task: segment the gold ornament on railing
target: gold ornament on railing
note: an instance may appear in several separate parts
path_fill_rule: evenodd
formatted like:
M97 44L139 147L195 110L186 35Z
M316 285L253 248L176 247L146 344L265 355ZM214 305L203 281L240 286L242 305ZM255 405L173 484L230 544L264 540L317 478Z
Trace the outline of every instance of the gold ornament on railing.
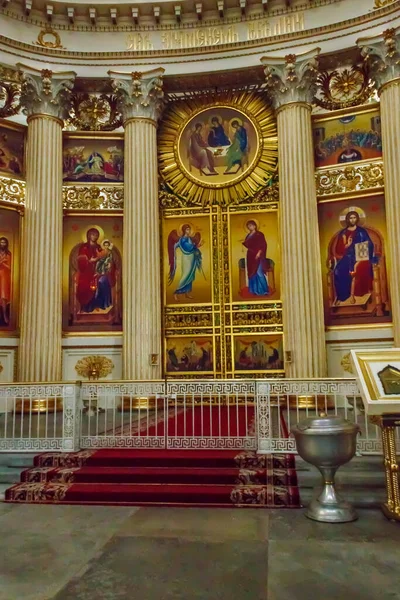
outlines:
M113 362L107 357L99 355L93 355L84 357L77 362L75 369L80 376L92 380L97 380L105 377L111 373L114 368Z
M102 187L98 186L73 186L67 185L63 187L63 208L67 210L99 210L103 209L110 210L123 210L124 189L122 185L106 186Z
M346 67L331 71L322 71L317 77L318 92L313 101L319 106L327 110L336 110L359 105L367 102L374 92L374 87L369 75L367 67L365 64L358 66Z
M122 116L117 109L117 97L113 94L99 94L79 93L72 94L72 107L67 124L79 130L90 131L111 131L116 129L122 125Z

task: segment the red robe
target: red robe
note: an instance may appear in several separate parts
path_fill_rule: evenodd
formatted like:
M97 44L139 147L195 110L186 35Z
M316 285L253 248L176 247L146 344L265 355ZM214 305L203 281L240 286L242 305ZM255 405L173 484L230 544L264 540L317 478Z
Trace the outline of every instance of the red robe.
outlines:
M267 249L267 245L264 234L259 231L255 231L252 235L248 234L243 244L247 249L247 271L249 279L255 275L256 275L261 261L261 267L264 274L266 274L267 270L266 255ZM261 253L259 258L255 258L260 251Z
M92 244L89 241L81 245L78 251L78 255L77 264L78 268L77 285L77 299L81 306L87 305L93 298L97 288L95 274L96 276L96 262L89 262L91 258L96 258L101 249L100 245L96 243Z

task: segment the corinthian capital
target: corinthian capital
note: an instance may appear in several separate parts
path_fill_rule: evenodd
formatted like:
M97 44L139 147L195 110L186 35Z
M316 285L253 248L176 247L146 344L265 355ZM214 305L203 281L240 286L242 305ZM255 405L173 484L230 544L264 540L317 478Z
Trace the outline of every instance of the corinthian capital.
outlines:
M382 35L372 38L357 39L357 43L361 50L362 55L369 66L371 76L375 81L378 91L386 84L393 80L400 78L400 28L385 30Z
M318 74L318 64L317 57L321 49L317 48L313 50L298 56L291 54L284 57L264 57L260 60L265 67L266 82L274 107L279 108L287 104L295 102L304 102L310 105L316 92L316 82Z
M51 70L45 69L40 71L20 64L16 65L22 72L22 76L21 95L20 100L22 108L22 112L28 116L40 114L51 116L56 118L63 119L67 117L71 104L70 97L76 75L73 71L53 73Z
M163 107L163 99L164 95L162 87L164 69L158 68L144 73L136 72L129 74L109 71L109 76L112 77L112 86L115 91L118 98L118 109L122 114L125 121L132 118L147 118L157 122Z

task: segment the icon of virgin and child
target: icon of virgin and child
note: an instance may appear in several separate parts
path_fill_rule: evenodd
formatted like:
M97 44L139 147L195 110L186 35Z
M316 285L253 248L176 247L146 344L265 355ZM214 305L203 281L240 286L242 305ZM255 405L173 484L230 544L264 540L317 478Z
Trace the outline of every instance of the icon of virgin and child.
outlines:
M78 313L108 313L114 305L113 291L119 281L121 267L120 255L110 240L104 239L99 245L100 232L95 226L86 231L86 241L74 247L71 253L70 262L74 274L73 279L74 306L78 303Z
M236 174L244 165L248 151L248 134L241 118L234 118L229 122L224 122L220 116L214 115L208 124L196 119L188 141L188 158L190 166L199 169L201 175L211 176Z

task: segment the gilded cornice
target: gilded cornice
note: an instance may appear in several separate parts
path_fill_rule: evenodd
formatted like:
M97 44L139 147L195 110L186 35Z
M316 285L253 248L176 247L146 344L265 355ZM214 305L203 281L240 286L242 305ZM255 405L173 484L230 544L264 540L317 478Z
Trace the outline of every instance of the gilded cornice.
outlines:
M177 23L176 20L158 24L154 23L149 23L142 26L132 24L131 19L121 19L120 24L113 24L101 25L97 23L93 26L87 22L81 24L77 22L71 23L65 16L65 23L61 23L54 19L52 20L51 29L61 31L73 31L89 33L102 32L122 33L131 32L181 31L187 29L212 27L240 23L244 21L251 22L261 19L285 16L301 11L310 10L342 2L342 0L314 0L312 7L308 1L304 2L300 5L269 9L267 15L262 12L256 15L251 14L244 19L239 9L235 16L228 16L205 19L199 21L195 15L193 21ZM9 8L2 8L0 13L12 19L19 21L45 29L49 29L49 22L44 18L38 18L32 14L27 15L25 12L17 13ZM58 20L62 15L57 15Z
M73 51L66 49L45 48L22 42L0 35L0 43L13 49L38 55L47 56L45 62L53 64L72 64L67 59L75 60L81 59L75 64L85 66L91 66L93 62L80 62L83 61L96 61L103 66L108 67L125 66L125 63L117 63L115 59L131 61L134 53L135 65L145 65L150 63L136 61L140 58L164 58L178 56L199 57L199 55L219 54L231 50L237 51L275 45L280 42L289 42L308 39L314 43L325 40L327 34L349 29L358 25L366 25L382 17L394 15L380 25L384 26L394 20L398 19L400 4L400 0L393 3L364 15L324 26L265 38L222 44L215 46L192 47L183 49L170 49L144 50L113 52L93 52ZM209 59L205 58L192 58L187 61L183 59L167 62L196 62ZM123 30L127 33L136 32L140 34L141 30L127 27ZM285 45L274 49L274 52L287 50L289 46ZM51 61L47 57L65 58L67 61ZM365 26L351 32L357 34L365 31ZM247 22L253 23L266 18L260 15L259 19L252 19ZM336 39L347 36L348 32L334 36ZM16 52L12 52L2 47L2 51L19 56ZM233 54L222 58L234 58L238 54ZM92 28L86 28L84 31L90 34ZM225 25L224 21L219 21L218 26ZM145 31L158 31L149 27ZM101 62L114 59L111 63ZM257 54L257 51L245 55ZM118 32L114 27L111 31ZM207 27L213 25L207 22ZM321 35L321 40L315 39ZM302 9L296 8L297 12ZM69 27L65 27L66 32Z

